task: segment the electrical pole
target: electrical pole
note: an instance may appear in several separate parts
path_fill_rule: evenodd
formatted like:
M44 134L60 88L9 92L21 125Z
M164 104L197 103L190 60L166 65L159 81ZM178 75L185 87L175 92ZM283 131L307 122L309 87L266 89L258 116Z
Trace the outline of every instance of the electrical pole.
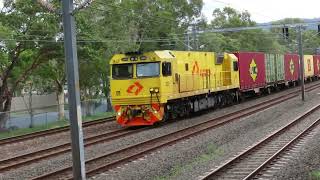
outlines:
M187 50L190 51L190 38L189 29L188 27L187 36Z
M83 138L82 123L81 114L80 93L79 80L78 63L76 43L75 20L74 21L73 12L74 9L73 4L73 0L62 0L63 17L64 41L65 52L67 72L68 90L69 112L70 123L71 135L72 155L73 163L73 179L80 180L86 180L85 167L84 149Z
M196 32L197 34L196 29L196 24L193 24L192 29L193 43L193 48L194 50L198 50L197 44L196 41L197 36Z
M305 99L305 93L304 76L304 58L303 53L302 36L302 25L298 26L298 42L299 48L300 64L300 73L301 89L302 101L306 100Z

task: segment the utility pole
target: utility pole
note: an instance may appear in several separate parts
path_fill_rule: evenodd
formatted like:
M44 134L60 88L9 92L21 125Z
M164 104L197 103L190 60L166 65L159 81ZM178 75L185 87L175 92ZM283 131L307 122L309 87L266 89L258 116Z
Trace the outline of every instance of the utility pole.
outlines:
M64 38L64 42L67 72L68 90L69 112L70 123L71 135L72 155L73 161L73 179L80 180L86 180L85 167L84 149L83 138L81 111L79 82L78 61L77 54L76 41L75 22L73 14L74 9L73 4L73 0L62 0L63 20Z
M194 24L192 25L192 29L193 43L193 48L194 50L198 50L197 43L196 44L197 33L196 28L196 24Z
M305 99L305 92L304 75L304 59L303 52L302 35L302 25L299 25L298 28L298 42L299 48L300 64L300 73L301 89L302 101L306 100Z
M190 36L189 31L188 29L187 36L187 50L190 51Z

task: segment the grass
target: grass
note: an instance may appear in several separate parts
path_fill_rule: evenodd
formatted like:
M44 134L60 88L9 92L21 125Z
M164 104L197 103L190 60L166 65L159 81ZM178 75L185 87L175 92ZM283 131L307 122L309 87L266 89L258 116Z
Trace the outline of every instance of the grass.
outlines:
M107 118L110 117L115 116L114 112L102 112L104 113L99 113L94 115L83 117L83 121L85 122L99 119L103 118Z
M320 180L320 170L315 170L317 171L312 171L310 174L310 179L315 180Z
M41 125L35 126L32 128L23 128L2 132L0 132L0 139L2 139L17 136L28 134L48 129L52 129L60 127L68 126L69 124L69 122L65 119L63 120L58 120L54 122L48 123L44 125ZM114 116L114 113L112 112L102 112L104 113L95 114L95 115L83 117L83 121L85 122L92 121L103 118Z
M194 166L199 166L199 164L203 164L220 156L224 153L221 149L216 147L217 146L213 144L209 144L207 148L207 152L200 155L192 160L190 163L186 164L177 165L173 167L172 168L167 176L159 176L154 179L159 180L175 179L184 172L187 172L192 170Z
M4 132L0 132L0 139L4 139L5 138L17 136L21 135L28 134L35 132L40 131L47 129L51 129L61 127L66 126L70 123L69 122L61 120L62 121L57 121L50 123L49 123L46 125L41 125L35 126L32 128L22 128L8 131Z

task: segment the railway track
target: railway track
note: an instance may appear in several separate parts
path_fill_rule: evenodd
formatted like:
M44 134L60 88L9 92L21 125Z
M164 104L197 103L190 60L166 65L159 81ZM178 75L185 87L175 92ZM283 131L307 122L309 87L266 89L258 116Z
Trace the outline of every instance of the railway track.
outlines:
M41 160L46 159L66 153L70 151L71 151L71 146L70 141L66 143L52 147L43 149L29 153L17 156L2 160L0 160L0 173L6 171L33 163ZM133 130L122 129L100 134L99 135L86 138L84 138L84 142L85 142L84 146L87 147L100 143L104 143L107 142L136 133L146 130L148 128L139 128L141 129Z
M17 136L4 139L1 139L0 142L0 146L6 145L7 144L16 143L39 137L47 136L63 132L69 131L69 126L66 126L62 127L46 130L36 132L24 135ZM115 120L115 117L108 117L110 118L105 118L92 121L85 122L83 123L83 127L88 127L93 126L107 122L110 122Z
M63 127L40 131L24 135L17 136L3 139L0 139L0 146L2 146L8 144L20 142L35 138L40 137L47 136L63 132L69 131L69 127L67 126ZM106 118L100 119L93 121L85 122L83 123L83 127L88 127L100 124L102 123L114 121L115 120L114 118L116 117L109 117L111 118ZM307 87L307 91L308 89L312 89L312 90L318 87L320 87L320 83L317 83ZM290 92L288 95L297 93L300 90L295 90L297 91Z
M263 169L272 166L277 163L275 161L280 155L291 150L296 143L310 136L308 136L315 128L319 126L320 122L320 117L315 120L307 119L312 114L320 109L320 104L319 104L308 111L285 126L274 132L267 137L252 146L246 150L209 173L205 176L201 178L202 180L219 179L256 179L264 173L261 173Z
M236 120L264 110L275 105L298 96L296 91L278 98L275 98L258 104L253 107L249 107L235 112L212 119L206 121L187 128L145 141L125 148L90 159L86 161L86 172L89 177L97 174L111 169L119 166L126 163L139 158L160 148L177 143L177 142L200 134ZM63 177L63 179L72 179L72 166L64 168L33 178L34 180L45 179L58 179ZM308 91L311 91L319 87L319 84L308 88Z

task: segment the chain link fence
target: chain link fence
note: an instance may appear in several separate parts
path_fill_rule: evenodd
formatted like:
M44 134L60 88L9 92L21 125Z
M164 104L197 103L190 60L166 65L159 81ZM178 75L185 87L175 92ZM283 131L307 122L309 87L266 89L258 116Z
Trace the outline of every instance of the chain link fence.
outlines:
M57 105L40 108L36 108L32 109L6 112L7 120L4 126L0 130L0 138L10 137L21 133L22 134L39 130L43 130L56 127L67 125L69 124L69 113L68 106L66 103L64 106L64 118L62 119L59 118L59 111L58 113L59 106ZM81 103L82 121L87 121L109 117L113 116L114 112L111 106L106 99L95 99L91 100L83 101Z

